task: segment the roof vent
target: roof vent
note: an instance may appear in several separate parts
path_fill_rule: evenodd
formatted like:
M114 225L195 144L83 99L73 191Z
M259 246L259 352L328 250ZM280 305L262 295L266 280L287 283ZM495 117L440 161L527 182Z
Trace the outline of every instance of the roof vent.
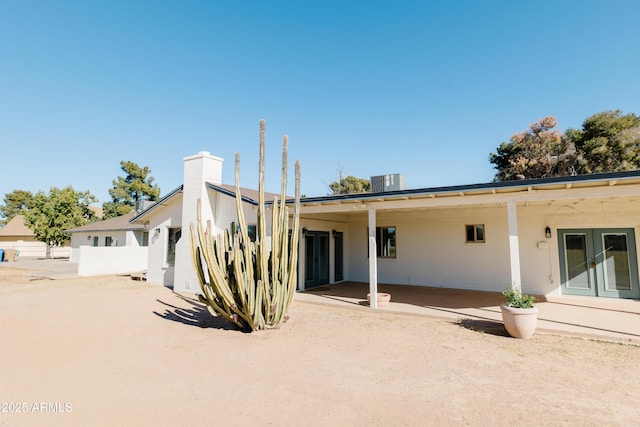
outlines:
M395 191L404 190L408 189L405 179L404 175L400 174L386 174L388 175L372 176L371 179L371 192L380 192Z

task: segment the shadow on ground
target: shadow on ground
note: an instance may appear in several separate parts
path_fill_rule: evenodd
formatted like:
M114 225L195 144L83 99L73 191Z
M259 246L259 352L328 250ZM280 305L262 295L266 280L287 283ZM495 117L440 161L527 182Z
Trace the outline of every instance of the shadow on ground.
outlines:
M200 303L198 300L189 298L178 294L174 294L179 298L192 306L188 308L179 307L160 300L156 300L166 307L164 313L153 312L155 315L164 319L184 324L190 326L195 326L201 328L211 328L236 331L241 332L238 328L220 317L216 317L212 316L204 304Z
M508 337L510 336L504 327L503 323L493 321L472 319L460 319L453 323L459 326L473 331L478 332L489 334L497 336Z

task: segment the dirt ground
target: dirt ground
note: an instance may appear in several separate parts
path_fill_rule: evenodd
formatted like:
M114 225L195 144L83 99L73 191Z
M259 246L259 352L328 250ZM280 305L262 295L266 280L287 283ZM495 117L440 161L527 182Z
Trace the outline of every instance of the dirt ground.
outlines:
M463 320L456 322L294 302L290 320L280 329L249 334L238 332L212 316L189 295L179 295L165 288L134 281L127 277L109 277L56 280L33 278L18 270L1 269L0 278L0 425L83 425L368 426L477 425L637 425L640 415L640 347L538 334L526 341L506 337L502 329Z

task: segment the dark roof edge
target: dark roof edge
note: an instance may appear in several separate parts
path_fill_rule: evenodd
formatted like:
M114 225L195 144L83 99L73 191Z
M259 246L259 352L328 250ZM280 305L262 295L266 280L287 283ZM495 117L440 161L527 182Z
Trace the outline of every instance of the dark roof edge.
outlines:
M183 190L183 185L176 188L163 197L159 199L153 204L146 209L141 212L130 219L128 223L133 223L141 217L145 215L169 199Z
M79 227L75 229L71 229L65 231L67 232L74 233L78 233L83 232L81 233L92 232L100 232L123 231L136 231L143 230L145 229L141 226L137 226L139 227L122 227L118 228L114 227L115 228L95 229L96 228L90 229L86 229L78 230Z
M436 187L416 189L388 191L384 192L346 194L312 197L301 199L301 203L308 203L332 201L352 200L376 198L394 196L400 196L439 193L461 192L473 190L489 190L494 189L523 187L581 182L614 180L636 178L640 177L640 170L634 170L632 171L601 173L559 177L504 181L485 183L461 185ZM293 203L294 199L288 199L286 203Z

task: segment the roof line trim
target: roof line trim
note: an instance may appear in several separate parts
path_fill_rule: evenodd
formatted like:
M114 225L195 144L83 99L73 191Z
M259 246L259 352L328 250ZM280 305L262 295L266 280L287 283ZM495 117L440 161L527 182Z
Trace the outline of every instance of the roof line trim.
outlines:
M223 188L211 183L207 182L206 187L211 189L234 198L236 197L236 193L227 189ZM255 200L241 194L241 200L254 206L258 206L259 202Z
M173 190L163 197L159 199L153 204L146 209L141 212L130 219L129 224L134 222L154 209L170 198L177 194L183 190L183 185L180 186Z
M512 189L522 188L526 189L529 187L538 186L555 185L564 183L569 184L577 182L605 182L613 179L618 180L624 180L640 177L640 170L616 172L559 177L543 178L522 180L502 181L486 183L449 186L381 192L332 195L326 196L312 197L301 199L301 203L305 204L310 203L318 203L334 201L338 202L345 201L365 200L377 198L401 197L415 195L434 195L438 193L462 193L472 191L482 191L513 188ZM286 203L294 203L293 199L288 199Z

